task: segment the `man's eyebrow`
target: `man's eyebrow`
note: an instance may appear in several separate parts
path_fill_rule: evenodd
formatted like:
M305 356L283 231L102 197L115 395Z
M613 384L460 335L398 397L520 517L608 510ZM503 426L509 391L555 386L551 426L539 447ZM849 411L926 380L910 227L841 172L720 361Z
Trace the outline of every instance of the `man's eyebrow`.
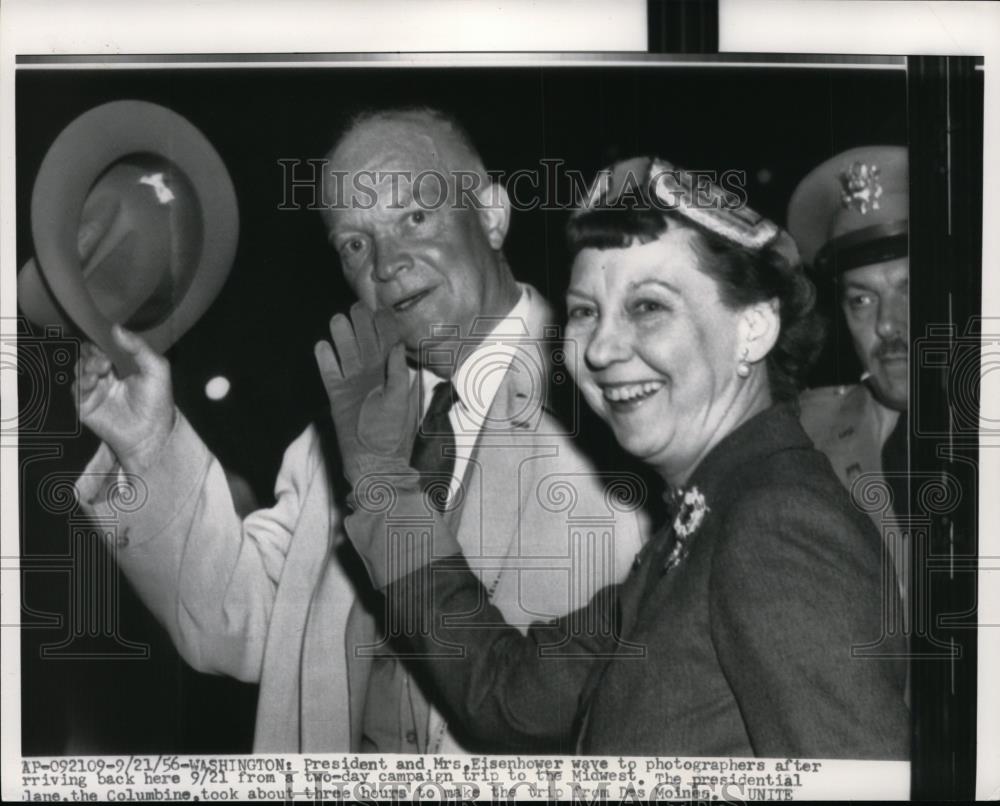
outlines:
M354 230L350 227L344 227L338 228L332 227L327 230L327 241L334 244L337 239L352 233Z
M877 293L877 290L871 285L859 280L851 280L844 283L842 287L843 292L845 293L851 290L859 290Z

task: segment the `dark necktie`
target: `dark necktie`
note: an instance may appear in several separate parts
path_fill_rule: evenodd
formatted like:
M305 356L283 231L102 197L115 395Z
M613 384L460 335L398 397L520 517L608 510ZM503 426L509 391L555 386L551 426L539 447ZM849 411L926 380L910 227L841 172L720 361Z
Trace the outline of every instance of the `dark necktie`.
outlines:
M421 484L432 505L439 511L443 511L447 503L448 493L455 464L455 436L449 415L455 400L455 391L451 381L442 381L435 387L429 407L422 421L412 449L410 465L421 474Z
M902 411L899 416L897 423L884 444L881 455L883 471L886 481L893 493L893 509L897 517L904 518L910 515L908 478L909 470L908 439L909 435L907 411Z

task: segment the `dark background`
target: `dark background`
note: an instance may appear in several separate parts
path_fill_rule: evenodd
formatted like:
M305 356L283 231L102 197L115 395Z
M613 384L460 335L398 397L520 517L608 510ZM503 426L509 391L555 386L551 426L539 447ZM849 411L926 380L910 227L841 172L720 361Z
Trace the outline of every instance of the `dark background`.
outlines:
M19 266L32 255L29 214L32 183L47 149L62 128L84 111L106 101L135 97L169 106L200 128L224 158L237 190L241 220L240 242L232 273L215 305L170 351L177 402L222 463L247 478L263 505L273 501L271 487L285 446L327 406L311 353L331 314L352 302L315 211L278 209L285 191L280 159L320 158L352 113L369 106L428 104L454 113L468 129L490 170L539 169L541 158L557 158L588 176L614 159L653 152L692 169L746 170L749 205L782 224L791 191L808 170L831 155L859 144L906 143L906 71L811 68L674 67L322 69L20 70L16 78L17 252ZM44 398L37 434L21 433L22 602L23 754L151 752L240 752L251 748L256 689L249 686L192 672L177 656L165 635L122 581L115 641L73 634L68 557L72 556L73 512L53 512L39 491L54 474L78 474L97 446L89 433L60 439L51 434L74 431L73 406L58 368L65 364L51 340L32 330L20 341L20 401ZM561 235L566 212L516 211L505 250L517 278L531 283L558 305L567 280L567 259ZM855 381L860 368L824 285L820 302L831 315L830 343L812 377L812 385ZM214 403L203 395L206 381L222 374L233 384L228 398ZM42 648L68 640L79 657L43 657ZM148 659L129 657L129 643L150 646Z

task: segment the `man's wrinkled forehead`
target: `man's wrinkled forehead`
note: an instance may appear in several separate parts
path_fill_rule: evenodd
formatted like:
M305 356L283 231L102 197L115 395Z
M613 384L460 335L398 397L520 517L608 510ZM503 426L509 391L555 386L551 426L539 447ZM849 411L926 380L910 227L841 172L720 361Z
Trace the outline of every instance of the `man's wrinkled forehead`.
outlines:
M347 134L330 155L326 165L325 186L325 201L336 206L359 204L371 205L373 189L382 203L384 194L394 196L392 202L407 204L416 181L422 190L439 192L452 184L450 174L457 169L473 167L461 165L461 155L443 131L434 131L438 127L419 121L401 121L389 120L363 124Z

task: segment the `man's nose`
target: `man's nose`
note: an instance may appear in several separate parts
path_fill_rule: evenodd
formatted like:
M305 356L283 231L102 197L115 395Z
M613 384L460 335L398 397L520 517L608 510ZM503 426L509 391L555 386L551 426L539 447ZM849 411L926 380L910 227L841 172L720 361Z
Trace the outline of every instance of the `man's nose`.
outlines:
M412 267L412 259L408 252L395 242L391 240L381 240L376 245L376 254L374 264L374 278L380 282L388 282L395 278L399 272L407 270Z
M586 347L584 355L586 362L591 369L602 369L616 362L627 360L631 353L628 335L614 320L606 319L599 324Z
M906 337L909 311L908 306L908 297L904 295L893 295L883 299L880 304L876 326L878 335L884 339L899 336Z

